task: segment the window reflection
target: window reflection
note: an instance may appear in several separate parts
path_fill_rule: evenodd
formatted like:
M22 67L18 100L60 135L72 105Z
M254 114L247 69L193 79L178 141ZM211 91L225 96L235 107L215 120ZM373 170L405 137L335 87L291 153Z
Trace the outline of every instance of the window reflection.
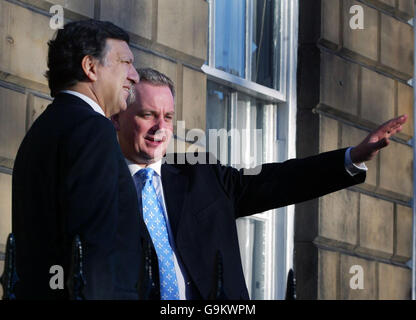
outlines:
M213 11L209 13L214 15L211 30L213 43L209 43L212 48L208 53L213 55L215 63L210 66L233 75L276 90L280 90L281 50L281 14L280 10L281 0L211 0Z
M274 21L279 18L279 14L275 14L278 9L278 1L270 0L253 0L252 17L253 15L253 23L251 51L251 79L252 81L271 88L278 89L278 70L275 69L279 66L278 62L280 57L280 52L277 41L280 37L280 30L278 21Z
M246 17L245 13L246 9L245 1L239 0L215 1L215 67L221 70L240 77L245 77L245 42L246 24L245 26Z

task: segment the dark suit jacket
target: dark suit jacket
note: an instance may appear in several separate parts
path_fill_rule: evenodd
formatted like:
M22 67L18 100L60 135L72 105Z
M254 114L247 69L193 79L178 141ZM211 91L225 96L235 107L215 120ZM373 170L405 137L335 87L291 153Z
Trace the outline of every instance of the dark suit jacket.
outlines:
M344 165L345 149L343 149L303 159L290 160L283 163L263 164L259 175L244 175L242 171L216 164L207 165L169 164L169 162L162 165L162 180L167 210L179 257L185 267L190 280L188 284L191 299L205 299L209 298L215 285L215 264L217 251L221 253L223 259L224 293L228 299L248 299L249 295L245 284L239 249L235 219L279 207L312 199L364 181L365 173L352 177L346 171Z
M49 273L51 265L59 265L64 268L65 286L69 270L71 243L75 234L79 234L84 246L85 298L90 299L137 299L137 286L141 265L141 235L148 236L143 223L138 214L138 202L135 187L118 144L112 122L95 112L89 105L79 98L62 92L34 123L26 135L18 151L14 165L12 185L12 230L16 236L17 272L20 279L16 286L17 299L46 299L67 298L67 290L52 290L48 284L53 275Z

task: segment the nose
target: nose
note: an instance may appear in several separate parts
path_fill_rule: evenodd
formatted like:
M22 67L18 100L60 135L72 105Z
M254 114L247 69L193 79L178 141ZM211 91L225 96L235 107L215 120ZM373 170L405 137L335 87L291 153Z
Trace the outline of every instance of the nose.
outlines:
M161 115L156 118L155 119L153 127L152 126L153 131L164 131L167 129L169 129L169 123L164 119L165 118Z
M128 79L134 83L136 83L137 84L140 80L139 73L138 75L137 71L133 65L134 64L130 64L130 67L128 73Z

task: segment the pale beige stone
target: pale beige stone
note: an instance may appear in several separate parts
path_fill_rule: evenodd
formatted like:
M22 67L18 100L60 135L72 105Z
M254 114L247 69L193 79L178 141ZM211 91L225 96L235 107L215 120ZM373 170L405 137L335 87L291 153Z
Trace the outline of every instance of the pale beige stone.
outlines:
M340 300L372 300L377 299L377 293L376 264L375 262L359 258L347 255L341 254L341 269L340 273L341 285L341 292ZM351 288L351 283L354 277L358 275L358 272L353 269L354 266L358 266L362 268L363 282L364 286L363 289L355 289Z
M409 118L403 128L402 132L410 136L413 136L414 127L413 126L413 88L407 85L403 84L399 82L398 85L398 115L407 114Z
M185 67L183 69L183 111L182 116L184 121L187 129L198 129L205 130L206 122L206 78L205 74L193 70Z
M47 43L52 37L55 31L49 27L50 18L43 15L6 1L0 1L0 70L7 73L44 84L47 84L44 74L47 69L46 60L47 62L47 52L48 48Z
M361 86L362 90L361 95L361 114L363 118L377 124L381 124L394 117L395 100L394 102L395 94L394 80L365 68L362 68L362 81Z
M413 193L412 175L413 169L412 165L413 155L411 147L397 142L391 141L388 147L385 148L380 151L380 161L381 165L380 172L380 186L385 189L411 197Z
M335 120L324 116L320 115L320 152L324 152L334 150L338 148L338 121Z
M340 190L342 191L335 192L320 198L319 234L323 237L351 244L357 244L357 224L359 193L346 190Z
M2 87L0 87L0 156L9 159L14 159L26 131L26 95L13 90Z
M101 20L107 20L112 22L130 32L151 40L152 34L153 4L153 0L116 0L118 1L110 0L101 0Z
M356 115L357 113L358 91L358 73L359 69L358 65L346 61L334 55L322 53L321 58L321 102L329 106L349 114Z
M152 68L167 75L174 83L176 88L178 87L177 80L177 67L176 63L160 57L156 55L139 50L133 48L132 50L135 59L134 64L137 68Z
M11 232L11 190L12 176L8 174L0 173L0 221L0 244L5 247L9 233Z
M94 16L94 0L48 0L47 2L51 3L51 7L55 4L61 5L64 8L88 17L93 18ZM102 3L103 0L101 0Z
M201 59L206 60L207 50L208 11L208 3L203 0L178 0L174 1L168 0L158 0L157 42L187 54Z
M408 75L413 75L413 30L411 26L389 16L382 14L381 21L381 51L380 55L381 63L396 70L404 73Z
M408 13L411 16L415 15L414 14L414 1L412 0L398 0L398 7L400 11Z
M319 263L318 278L319 282L318 287L319 292L318 297L319 300L333 300L337 299L337 284L339 265L339 253L325 250L319 249Z
M409 300L411 297L411 270L382 263L379 263L379 299L384 300Z
M343 34L344 46L348 49L361 55L373 60L377 60L378 56L377 50L378 44L377 46L378 11L365 5L361 2L350 0L344 0L344 13ZM363 9L364 25L364 29L352 29L350 26L350 21L353 17L353 14L349 14L350 8L355 5L359 5Z
M393 203L362 194L360 196L360 246L365 248L384 252L389 254L393 254L393 230L394 224Z
M378 0L385 4L394 8L395 6L395 4L396 0ZM403 1L401 0L398 2Z
M324 0L321 2L322 6L322 15L321 19L322 23L322 37L327 40L339 45L339 39L340 17L340 0Z
M413 222L412 213L412 208L399 205L397 205L397 220L396 243L396 254L400 256L409 257L409 259L412 255L412 220Z
M0 275L3 274L4 266L4 261L0 260ZM0 284L0 297L3 297L3 288Z

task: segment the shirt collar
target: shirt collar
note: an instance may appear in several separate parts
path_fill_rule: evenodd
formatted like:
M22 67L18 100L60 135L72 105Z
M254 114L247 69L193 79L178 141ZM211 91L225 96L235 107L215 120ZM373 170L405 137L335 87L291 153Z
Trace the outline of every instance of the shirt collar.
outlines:
M78 97L84 101L91 106L93 110L102 115L105 117L104 111L102 109L96 102L87 96L81 93L75 91L69 90L63 90L62 93L66 93L74 95Z
M125 158L126 163L129 169L132 176L133 176L140 170L146 167L144 166L146 165L141 165L131 162L129 159ZM161 164L162 160L160 158L160 160L147 166L149 168L151 168L155 171L157 175L161 177Z

